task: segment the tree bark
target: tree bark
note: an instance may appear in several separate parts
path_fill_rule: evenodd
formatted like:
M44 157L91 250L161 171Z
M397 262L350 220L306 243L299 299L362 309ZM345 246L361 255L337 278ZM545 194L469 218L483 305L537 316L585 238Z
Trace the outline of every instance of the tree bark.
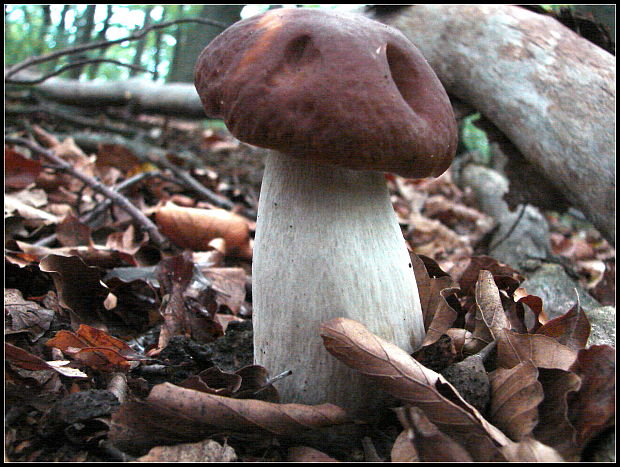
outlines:
M107 106L130 106L136 112L153 113L198 118L206 118L202 105L193 84L187 83L174 83L162 85L143 78L137 78L124 81L90 82L57 78L51 78L33 87L45 97L65 104L76 105L89 108ZM20 80L33 80L41 75L23 71L16 74L13 78Z
M423 5L410 7L383 16L378 19L401 30L423 53L449 93L462 99L479 110L511 140L528 161L539 169L611 242L615 244L615 58L549 17L536 14L515 6L495 5ZM541 180L531 180L532 185Z
M202 50L213 38L221 33L222 29L215 27L202 24L192 24L185 27L182 39L175 47L175 51L174 66L171 67L167 77L167 82L193 82L194 76L194 66L197 58ZM226 24L232 24L240 19L240 15L243 5L203 5L198 17L208 19L216 20Z

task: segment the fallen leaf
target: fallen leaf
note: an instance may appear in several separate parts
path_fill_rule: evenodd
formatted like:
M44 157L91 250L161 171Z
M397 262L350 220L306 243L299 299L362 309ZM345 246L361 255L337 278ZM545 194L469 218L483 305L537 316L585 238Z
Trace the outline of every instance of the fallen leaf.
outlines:
M208 439L197 443L187 444L181 444L173 446L158 446L151 449L148 454L136 459L137 462L165 462L169 463L173 462L177 463L181 462L234 462L238 460L235 452L232 447L226 445L222 445L214 440Z
M226 251L228 255L250 258L252 257L252 250L250 244L250 230L247 222L243 217L222 209L208 209L188 208L177 206L171 203L167 204L156 209L155 214L157 224L161 231L165 235L180 247L196 251L207 250L211 241L216 238L221 237L226 241Z
M94 246L91 236L91 228L80 222L78 218L72 214L69 214L60 221L56 227L56 232L57 238L60 244L65 247L86 246Z
M419 407L440 430L464 446L475 461L488 460L501 456L497 448L510 441L501 431L486 421L475 408L462 399L454 387L441 375L423 366L408 355L405 351L369 332L361 323L345 318L336 318L322 324L320 332L327 350L346 365L364 374L380 388L398 399L415 407Z
M544 311L543 301L540 297L528 294L526 290L520 287L516 289L513 295L513 302L507 311L512 329L520 333L535 333L548 319ZM527 316L531 314L534 316Z
M557 450L566 461L578 461L581 449L577 442L575 429L568 418L568 401L581 386L581 378L572 372L556 369L549 369L539 368L539 379L543 387L544 397L538 408L539 422L534 431L534 437L541 442Z
M498 348L497 363L499 367L507 368L511 368L522 362L530 360L537 368L554 368L568 370L573 364L577 357L577 352L561 344L554 339L550 337L539 334L520 334L507 330L498 338Z
M404 407L397 409L398 418L405 429L406 440L413 450L407 453L407 445L402 438L396 451L392 450L392 462L403 461L400 459L415 459L417 455L422 462L474 462L465 448L443 433L428 419L423 411L416 407Z
M134 452L160 444L168 444L200 440L216 432L231 431L246 433L268 434L292 438L309 430L351 423L352 421L344 410L332 404L325 404L313 406L297 404L278 404L252 399L234 399L187 389L167 383L154 386L146 401L131 401L122 405L120 410L113 415L110 438L119 448L129 452Z
M533 430L538 422L538 407L543 399L543 388L538 379L538 369L529 361L525 361L509 369L499 368L489 374L491 386L491 400L489 418L492 423L499 428L514 441L520 441L527 437L531 436Z
M510 328L510 324L504 311L498 288L491 273L486 270L480 270L478 280L475 287L475 293L476 303L483 321L491 335L492 340L496 340L505 329Z
M247 276L243 268L234 267L227 267L225 268L209 268L202 270L205 276L212 282L212 286L216 294L215 298L219 306L226 306L234 315L238 314L246 296L246 284Z
M557 341L573 350L585 349L590 333L590 323L585 313L579 304L575 304L568 312L563 315L553 319L542 326L536 332L540 334L555 338Z
M39 266L42 271L50 273L53 279L58 295L59 303L70 311L72 323L75 327L81 323L99 326L104 324L105 309L104 302L109 292L107 288L102 285L101 280L103 274L99 268L87 266L83 260L74 256L68 257L51 254L42 259Z
M76 333L64 330L58 331L54 337L46 342L46 346L57 348L93 369L101 371L128 371L132 366L132 361L144 359L123 341L112 336L102 331L87 325L81 325Z
M576 429L578 445L583 446L596 435L615 423L615 349L606 345L594 345L586 349L579 350L576 361L570 369L580 376L582 381L579 391L569 400L569 418Z
M62 375L69 377L84 378L88 375L75 368L68 367L69 361L46 361L20 348L5 342L5 357L11 364L24 369L32 371L42 371L53 370Z
M316 449L306 446L297 446L289 448L288 453L287 462L314 462L312 463L321 462L339 462L339 461Z
M22 295L21 291L14 289L4 289L4 301L5 317L7 313L10 319L9 324L5 323L5 335L15 333L24 332L28 334L31 341L35 343L50 328L54 315L53 311L42 307L36 302L25 300Z
M34 182L42 170L42 165L41 161L31 159L25 157L19 152L5 145L4 158L4 179L5 187L11 189L19 189L26 188Z

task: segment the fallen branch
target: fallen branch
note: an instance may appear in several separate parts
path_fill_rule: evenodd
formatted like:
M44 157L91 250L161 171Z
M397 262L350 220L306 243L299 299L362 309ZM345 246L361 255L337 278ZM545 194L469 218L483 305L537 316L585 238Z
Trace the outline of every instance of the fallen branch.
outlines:
M580 210L608 240L615 244L615 57L578 35L550 17L536 14L516 6L500 5L434 5L409 6L394 13L383 15L380 20L401 30L421 51L433 68L449 93L467 102L485 115L512 141L525 158ZM541 184L541 179L528 180L531 185Z
M143 213L130 202L125 197L94 179L74 169L72 165L53 154L53 152L42 147L28 139L16 137L5 137L5 143L23 146L34 152L53 164L57 170L62 170L81 181L95 191L103 195L126 212L141 228L148 232L150 238L159 248L169 248L169 243L165 237L161 234L153 222Z
M203 185L191 175L188 171L176 166L166 159L167 152L159 147L151 146L141 142L127 140L118 136L111 136L87 133L77 133L72 135L77 144L83 147L96 149L99 144L114 144L121 145L127 148L141 160L150 162L173 173L176 178L183 183L184 186L199 196L199 198L207 201L217 207L228 210L234 211L252 220L256 220L256 210L237 205L228 199L215 193Z

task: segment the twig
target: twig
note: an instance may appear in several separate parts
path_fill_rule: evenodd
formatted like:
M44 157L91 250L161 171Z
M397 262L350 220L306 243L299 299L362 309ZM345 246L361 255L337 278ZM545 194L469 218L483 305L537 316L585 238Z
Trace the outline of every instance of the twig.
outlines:
M218 207L229 210L233 210L236 204L224 197L213 192L203 185L186 171L169 162L165 157L157 157L151 156L150 158L151 162L170 171L178 178L183 181L187 187L199 194L212 204ZM242 209L241 213L245 216L253 220L256 220L256 211L249 209Z
M504 236L488 248L489 253L493 250L502 243L512 234L524 215L526 204L522 204L520 207L520 211L517 218L508 231Z
M14 80L5 78L5 84L22 85L29 85L38 84L71 68L96 63L110 63L136 70L148 73L154 74L155 72L138 66L121 62L117 60L101 58L102 59L86 59L70 63L58 69L39 78L30 80Z
M173 180L161 173L152 171L150 172L141 172L127 179L120 183L115 187L115 191L122 192L131 186L141 181L145 178L156 177L162 178L173 183L180 184L178 181ZM80 222L87 225L92 228L95 221L99 216L109 208L112 203L111 199L106 199L92 210L79 218ZM50 246L57 240L57 236L55 233L41 239L34 243L35 246Z
M171 245L159 231L153 222L143 213L123 196L108 187L88 176L74 169L72 165L53 154L53 152L41 147L37 144L27 139L16 137L6 137L4 142L27 147L27 148L39 154L49 161L53 163L56 167L65 171L81 181L97 192L103 195L129 214L136 223L149 233L151 240L161 248L167 248Z
M30 58L14 65L8 68L5 72L5 81L11 76L21 70L37 64L53 60L62 56L74 54L89 50L105 47L119 43L141 39L144 35L153 30L164 28L174 24L186 23L188 22L201 23L225 29L228 25L214 20L191 18L184 18L149 26L120 39L99 41L78 46L62 49L62 50L39 56Z

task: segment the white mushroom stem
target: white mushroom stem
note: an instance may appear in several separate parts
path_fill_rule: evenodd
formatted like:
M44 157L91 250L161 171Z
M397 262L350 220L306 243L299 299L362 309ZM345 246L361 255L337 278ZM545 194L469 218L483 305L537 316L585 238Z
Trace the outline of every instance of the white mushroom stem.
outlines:
M415 278L404 240L390 201L383 173L360 171L316 165L274 152L267 159L260 196L253 263L253 314L255 362L275 373L291 369L293 374L277 384L283 401L311 404L331 402L347 408L358 409L373 406L370 387L362 377L339 362L325 350L319 335L319 324L335 317L347 317L363 323L374 333L410 352L420 345L424 336L423 320Z

